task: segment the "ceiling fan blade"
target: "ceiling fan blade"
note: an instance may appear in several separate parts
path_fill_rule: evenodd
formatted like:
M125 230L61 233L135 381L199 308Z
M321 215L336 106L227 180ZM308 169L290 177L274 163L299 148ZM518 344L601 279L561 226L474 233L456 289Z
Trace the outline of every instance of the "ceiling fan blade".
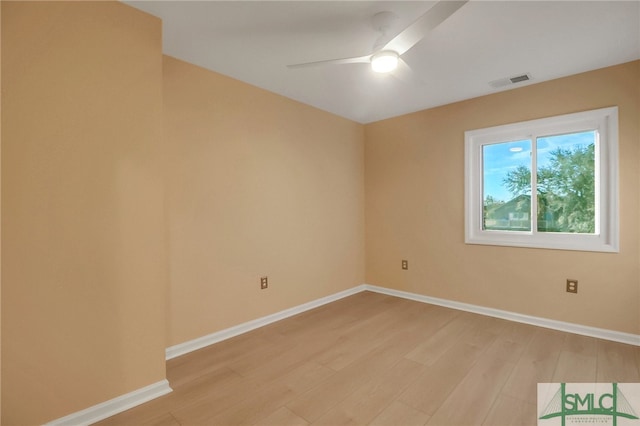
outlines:
M442 0L436 4L424 14L387 43L382 50L391 50L396 52L401 55L410 49L430 32L465 4L469 0L457 1Z
M371 55L366 55L366 56L346 58L338 59L326 60L304 63L287 65L287 67L293 69L311 67L328 65L341 64L364 63L370 63Z
M396 69L391 72L392 76L396 78L404 83L411 85L418 85L420 86L425 85L425 81L421 79L415 71L401 58L399 58L398 65Z

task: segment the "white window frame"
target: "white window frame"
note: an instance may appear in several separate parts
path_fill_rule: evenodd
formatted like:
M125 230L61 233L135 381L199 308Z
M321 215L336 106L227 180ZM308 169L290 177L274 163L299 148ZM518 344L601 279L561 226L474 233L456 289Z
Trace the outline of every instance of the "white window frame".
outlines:
M554 249L605 252L619 252L618 162L618 107L610 107L600 109L474 130L465 132L465 244L475 244ZM484 145L569 133L574 133L596 129L597 135L595 154L596 229L594 234L536 232L536 214L531 214L532 222L531 231L503 231L483 229L483 159L482 154ZM532 185L535 185L535 156L533 156L532 173ZM532 195L531 200L532 211L536 211L537 202Z

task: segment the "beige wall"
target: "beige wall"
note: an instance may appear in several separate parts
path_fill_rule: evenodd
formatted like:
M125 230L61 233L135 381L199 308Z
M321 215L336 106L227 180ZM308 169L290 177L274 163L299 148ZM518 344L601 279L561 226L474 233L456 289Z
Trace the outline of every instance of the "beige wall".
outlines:
M117 2L2 2L2 407L2 425L41 424L164 379L165 317L167 287L167 265L161 165L162 111L161 21Z
M164 58L164 130L170 158L167 177L167 203L169 220L171 293L169 315L170 345L174 345L364 283L364 130L363 126L169 57ZM269 290L259 290L259 278L265 274L269 279Z
M367 282L412 292L631 333L640 333L640 190L640 61L479 98L363 126L161 54L161 23L156 19L119 3L109 2L1 2L2 59L1 260L2 424L41 424L164 379L164 348ZM621 253L609 254L464 245L463 168L465 130L612 105L620 106ZM565 278L580 279L579 295L564 293ZM259 290L259 276L269 275L270 289ZM409 259L409 271L400 270L400 259Z
M371 124L366 126L366 277L367 283L499 309L630 333L640 333L639 221L640 119L640 61L625 64L461 102ZM508 123L604 107L619 105L620 195L620 254L613 254L471 245L464 245L464 131ZM579 279L579 294L566 294L564 287L566 278ZM400 259L409 259L409 271L401 271Z

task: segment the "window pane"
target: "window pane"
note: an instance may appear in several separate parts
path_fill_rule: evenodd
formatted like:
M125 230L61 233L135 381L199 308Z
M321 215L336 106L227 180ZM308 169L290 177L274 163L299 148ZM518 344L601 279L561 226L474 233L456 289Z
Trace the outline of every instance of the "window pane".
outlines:
M531 231L531 140L526 140L515 141L486 145L482 146L483 168L483 230Z
M596 131L590 131L577 133L542 137L537 139L537 194L538 205L537 224L539 232L553 232L595 234L595 153Z

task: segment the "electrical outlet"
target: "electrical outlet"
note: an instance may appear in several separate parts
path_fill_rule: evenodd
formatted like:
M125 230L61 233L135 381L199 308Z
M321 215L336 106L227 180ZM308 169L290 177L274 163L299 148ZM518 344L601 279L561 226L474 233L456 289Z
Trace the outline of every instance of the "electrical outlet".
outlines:
M408 270L408 261L406 260L402 260L402 269L404 270Z
M260 288L263 289L267 289L268 287L268 277L266 276L262 277L261 276L260 283Z
M566 292L574 293L578 293L578 280L571 279L567 279L566 282Z

